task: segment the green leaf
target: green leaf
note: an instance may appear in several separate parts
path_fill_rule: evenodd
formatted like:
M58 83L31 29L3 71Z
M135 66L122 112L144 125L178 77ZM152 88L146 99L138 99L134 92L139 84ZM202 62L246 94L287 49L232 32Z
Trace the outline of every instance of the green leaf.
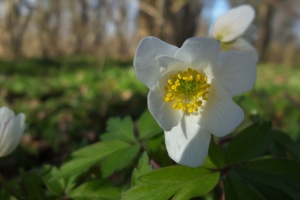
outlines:
M287 152L286 150L278 141L274 140L272 140L274 141L270 144L269 149L271 155L277 158L288 158Z
M280 193L280 191L284 192L286 194L290 197L298 198L300 195L300 190L294 187L282 178L269 174L263 172L259 172L245 169L237 169L237 172L243 176L243 177L249 181L252 181L252 184L260 184L258 183L265 185L265 187L272 187L273 189L273 193L279 193L278 196ZM256 188L263 193L264 193L263 191L259 190L261 188ZM264 197L268 195L264 194ZM285 195L283 194L281 194L281 195ZM285 199L287 198L282 198Z
M292 198L293 195L288 195L294 193L294 194L299 196L296 191L296 193L295 194L293 190L285 181L277 179L273 176L267 175L263 173L257 173L247 170L238 170L239 173L245 177L243 178L247 179L247 181L253 188L255 190L267 199L283 199L287 200Z
M144 112L141 116L137 123L137 125L139 132L139 138L142 139L149 139L160 133L164 132L163 131L159 125L157 123L151 114L148 109L144 111Z
M138 178L143 175L151 171L152 171L152 167L149 163L149 158L147 154L147 152L144 152L139 160L137 168L134 169L132 177L131 187L136 186L138 181Z
M66 163L61 167L59 172L54 175L51 180L52 181L67 177L72 176L86 170L99 161L117 151L123 149L125 149L131 145L125 142L114 140L109 140L107 141L99 142L76 151L72 154L72 159Z
M115 118L109 118L109 120L107 122L107 128L106 126L107 132L103 134L102 134L100 138L104 141L107 140L120 140L131 143L136 143L136 138L135 140L134 133L133 124L131 118L127 116L122 121L119 117Z
M109 200L119 200L121 197L121 189L112 187L103 182L103 180L95 180L97 181L92 181L84 184L75 189L68 194L68 198L69 197L76 200L82 199L86 199Z
M225 158L225 153L222 147L218 145L211 141L209 148L208 155L210 159L218 169L220 169L224 168L226 164Z
M286 178L287 180L294 181L299 181L300 184L300 161L296 160L287 159L279 158L270 158L268 159L261 159L252 161L241 167L244 169L252 170L253 171L262 172L268 174L275 175L279 177Z
M278 146L279 143L282 149L283 149L282 152L286 154L288 153L287 157L288 156L290 156L296 159L300 159L300 145L293 141L289 136L289 135L283 132L279 131L272 131L274 135L274 142L278 144L277 145L278 148L279 144Z
M43 193L44 193L42 186L43 186L43 181L41 177L39 172L37 170L29 171L31 172L26 172L22 170L21 175L22 185L19 185L20 189L24 195L24 191L26 191L26 196L27 196L33 199L40 199L44 197Z
M125 200L134 200L138 199L157 200L166 200L175 195L173 199L177 200L179 199L183 200L202 195L212 190L217 184L220 176L220 172L213 172L209 170L202 167L196 168L192 168L181 166L173 166L169 167L163 168L147 173L139 178L139 184L127 191L124 195L122 199Z
M104 159L102 165L102 174L103 178L106 178L114 173L114 172L119 170L125 167L138 153L140 149L140 145L137 144L137 145L127 147L123 149L121 149L115 152L109 156Z
M44 183L50 192L55 195L60 196L64 194L63 183L63 181L62 180L56 181L49 181L55 174L59 172L59 171L56 167L48 165L45 165L41 168L43 168L43 174L42 176Z
M252 159L262 155L267 148L268 148L268 144L270 143L272 138L272 134L270 134L271 127L271 123L269 122L264 122L262 123L255 123L242 131L230 142L227 151L227 160L229 165L233 165L238 163Z
M228 175L224 180L225 195L225 199L236 200L258 200L262 199L256 192L242 182L233 178Z

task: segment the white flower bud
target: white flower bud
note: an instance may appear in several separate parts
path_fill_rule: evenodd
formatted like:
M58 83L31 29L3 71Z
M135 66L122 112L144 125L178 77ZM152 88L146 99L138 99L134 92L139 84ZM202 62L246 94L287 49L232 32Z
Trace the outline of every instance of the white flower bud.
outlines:
M20 142L21 137L25 128L25 116L22 112L16 116L14 112L8 108L6 107L1 107L0 110L0 157L2 157L6 156L16 149L16 148Z

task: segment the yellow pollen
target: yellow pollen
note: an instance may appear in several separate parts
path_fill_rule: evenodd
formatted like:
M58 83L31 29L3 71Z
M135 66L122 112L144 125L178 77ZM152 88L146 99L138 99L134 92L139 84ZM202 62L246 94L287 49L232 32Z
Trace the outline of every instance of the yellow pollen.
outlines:
M170 76L165 87L166 95L164 99L166 103L167 102L173 103L172 107L176 110L182 110L183 112L187 111L189 113L198 112L200 107L204 101L208 100L207 96L209 93L208 89L212 86L207 82L207 78L203 72L198 72L188 67L188 70L184 71L178 71L178 73L170 75Z

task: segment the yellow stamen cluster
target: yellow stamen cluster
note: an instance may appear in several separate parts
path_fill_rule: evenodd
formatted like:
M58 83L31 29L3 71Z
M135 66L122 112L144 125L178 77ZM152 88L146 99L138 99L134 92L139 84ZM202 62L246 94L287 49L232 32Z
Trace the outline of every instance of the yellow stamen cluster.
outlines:
M207 79L204 73L200 73L195 70L189 68L185 72L179 71L177 75L172 74L168 80L167 86L165 88L166 92L165 101L168 102L173 102L173 107L176 111L180 109L185 112L186 111L190 113L194 112L198 112L198 109L201 105L203 100L207 100L206 96L209 92L208 89L211 85L207 83Z

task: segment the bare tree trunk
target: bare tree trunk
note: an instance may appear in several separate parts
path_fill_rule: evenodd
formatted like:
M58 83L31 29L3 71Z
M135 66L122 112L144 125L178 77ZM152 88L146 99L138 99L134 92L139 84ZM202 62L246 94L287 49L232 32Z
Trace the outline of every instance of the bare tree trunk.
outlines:
M199 1L195 0L185 1L185 2L179 9L175 9L173 3L174 5L174 1L168 0L166 0L165 9L165 13L166 19L170 24L172 28L172 32L171 32L173 40L172 44L173 43L177 46L181 46L186 39L194 36L195 35L198 19L197 21L198 17L199 16L203 6ZM169 38L163 38L166 40Z
M274 8L268 4L265 3L261 1L258 7L259 11L258 12L258 20L259 18L258 25L258 39L256 45L256 47L261 57L260 58L261 61L263 62L267 61L267 52L271 38L272 28L272 21L274 14Z
M10 34L11 45L14 59L19 57L22 56L22 49L23 37L25 33L32 15L33 9L30 5L26 0L19 0L21 1L16 0L12 0L10 1L6 0L6 5L7 3L6 9L7 7L6 24L7 30ZM22 16L20 12L20 4L21 4L26 7L27 11L28 9L28 13L26 16Z

